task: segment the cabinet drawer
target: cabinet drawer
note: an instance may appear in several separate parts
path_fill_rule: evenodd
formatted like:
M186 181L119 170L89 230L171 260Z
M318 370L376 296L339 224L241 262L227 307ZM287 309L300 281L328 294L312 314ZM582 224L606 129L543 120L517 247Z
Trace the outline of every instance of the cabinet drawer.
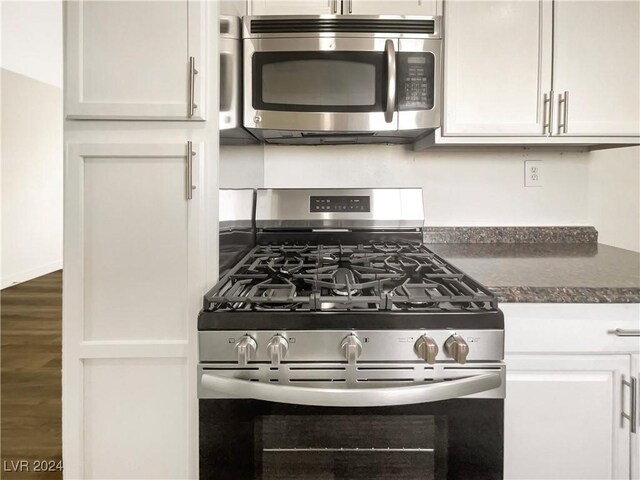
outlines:
M615 333L617 329L636 331L640 329L640 304L562 304L502 304L501 308L505 317L505 352L510 353L607 353L618 352L635 353L640 351L640 336L621 336Z

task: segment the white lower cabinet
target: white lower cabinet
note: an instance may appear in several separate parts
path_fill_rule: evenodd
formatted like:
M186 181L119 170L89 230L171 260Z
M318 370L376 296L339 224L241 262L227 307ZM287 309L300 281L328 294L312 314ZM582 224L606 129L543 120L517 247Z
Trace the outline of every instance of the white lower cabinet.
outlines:
M512 355L507 358L507 395L505 403L505 479L547 479L551 480L570 479L628 479L630 474L630 434L628 422L622 422L622 380L630 375L631 355Z
M202 293L198 288L201 264L200 243L201 194L191 186L198 186L203 148L198 143L190 148L186 142L171 144L89 144L68 146L65 170L65 246L63 344L63 439L65 478L193 478L197 476L197 395L195 389L195 323Z
M637 336L620 335L640 330L640 304L502 304L501 308L505 316L505 356L507 367L507 382L505 405L504 478L511 480L529 479L536 480L637 479L640 453L638 446L638 419L634 429L630 420L632 409L632 377L639 381L640 361L640 342Z

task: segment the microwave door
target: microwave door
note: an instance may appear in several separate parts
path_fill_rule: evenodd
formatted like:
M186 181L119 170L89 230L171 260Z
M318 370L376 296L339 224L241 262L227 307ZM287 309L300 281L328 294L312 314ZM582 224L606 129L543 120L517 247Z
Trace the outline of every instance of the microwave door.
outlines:
M248 129L278 130L321 133L326 132L351 132L355 133L393 131L398 130L398 117L396 109L396 84L394 71L398 40L372 37L328 37L312 38L244 39L245 95L244 124Z
M441 102L440 97L442 92L441 79L441 39L407 39L401 38L399 42L399 49L396 59L397 81L397 98L398 124L400 130L426 130L440 127L441 114L439 106Z

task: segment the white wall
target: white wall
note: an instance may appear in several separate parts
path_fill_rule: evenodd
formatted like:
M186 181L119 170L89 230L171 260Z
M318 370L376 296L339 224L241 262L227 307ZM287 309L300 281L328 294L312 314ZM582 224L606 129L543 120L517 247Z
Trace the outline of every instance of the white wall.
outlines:
M219 157L219 184L220 188L258 188L263 187L264 175L263 149L262 145L249 145L245 146L220 146Z
M589 166L589 206L590 222L598 230L600 242L618 247L640 252L640 147L628 147L626 148L594 151L590 153Z
M430 226L510 226L589 225L588 200L589 153L580 151L558 152L518 149L485 149L449 151L431 150L416 153L401 146L372 145L368 146L321 146L315 147L265 146L265 187L349 187L418 186L424 189L426 223ZM527 158L544 160L544 187L524 187L524 162Z
M54 86L62 88L62 72L63 68L62 59L62 5L60 0L36 1L28 0L12 1L2 0L2 20L1 24L2 50L2 67Z
M2 119L1 136L2 197L1 288L56 270L62 267L63 138L62 127L62 3L57 0L47 2L3 1L1 20L2 55L1 112Z

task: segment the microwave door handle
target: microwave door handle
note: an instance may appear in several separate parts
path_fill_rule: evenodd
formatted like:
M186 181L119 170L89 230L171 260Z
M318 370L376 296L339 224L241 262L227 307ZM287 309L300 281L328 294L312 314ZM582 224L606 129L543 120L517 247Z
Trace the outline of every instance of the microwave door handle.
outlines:
M388 124L392 122L396 104L396 61L395 50L393 42L391 39L387 39L385 43L385 52L387 64L387 99L385 115L385 120Z
M372 407L416 404L451 399L495 389L502 385L501 373L482 374L457 380L439 382L423 385L414 385L403 387L361 388L325 388L279 385L208 374L202 374L200 388L229 396L288 404L335 407Z

